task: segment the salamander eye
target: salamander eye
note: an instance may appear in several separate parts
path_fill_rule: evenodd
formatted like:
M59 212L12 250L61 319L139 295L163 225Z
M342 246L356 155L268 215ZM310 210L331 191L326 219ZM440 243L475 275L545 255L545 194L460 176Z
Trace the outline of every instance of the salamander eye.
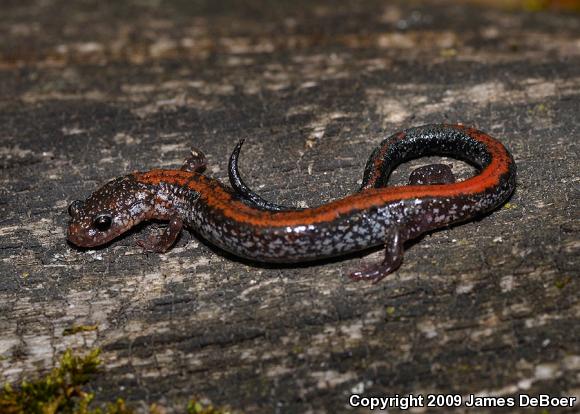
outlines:
M108 230L111 226L112 222L112 220L111 216L105 214L97 216L94 220L93 225L100 231L104 231Z
M84 202L80 200L75 200L70 204L68 208L68 212L71 217L77 216L83 207L84 203Z

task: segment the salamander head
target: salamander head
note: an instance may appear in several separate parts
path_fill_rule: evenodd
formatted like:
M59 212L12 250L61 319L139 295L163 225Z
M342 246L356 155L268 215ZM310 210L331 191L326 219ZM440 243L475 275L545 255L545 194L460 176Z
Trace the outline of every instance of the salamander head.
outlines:
M106 243L114 239L141 221L151 218L153 213L152 195L145 185L138 182L131 174L111 181L96 191L85 201L77 200L71 203L68 209L71 219L68 226L67 239L72 243L80 247L95 247Z

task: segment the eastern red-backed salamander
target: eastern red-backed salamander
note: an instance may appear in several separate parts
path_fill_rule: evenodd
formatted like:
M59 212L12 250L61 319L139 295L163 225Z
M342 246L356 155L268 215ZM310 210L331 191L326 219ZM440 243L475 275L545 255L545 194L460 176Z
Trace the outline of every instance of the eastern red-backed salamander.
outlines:
M380 245L386 246L384 261L372 268L352 273L351 278L379 280L400 266L402 261L404 242L432 230L468 220L502 205L515 189L516 168L513 158L502 144L483 132L459 125L427 125L406 130L386 138L374 151L366 164L361 189L354 194L315 208L294 209L270 203L251 191L238 176L237 163L241 142L230 158L230 179L235 191L226 187L219 181L201 174L206 164L202 152L194 151L181 170L156 169L146 172L138 172L110 181L84 201L74 201L69 207L68 240L79 247L95 247L109 242L142 221L154 219L170 222L161 236L138 241L148 251L165 252L172 246L185 225L212 243L238 256L261 262L290 263L309 261L347 254ZM457 183L448 166L438 164L420 168L412 172L408 186L387 186L388 177L395 167L403 162L428 155L449 156L463 160L475 166L479 171L474 177Z

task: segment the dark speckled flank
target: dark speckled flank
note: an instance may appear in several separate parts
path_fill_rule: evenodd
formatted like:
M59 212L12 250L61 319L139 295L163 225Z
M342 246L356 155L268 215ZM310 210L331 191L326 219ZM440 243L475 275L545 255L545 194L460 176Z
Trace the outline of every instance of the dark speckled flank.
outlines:
M71 209L68 240L79 246L91 247L108 242L141 221L155 218L170 221L170 225L160 238L139 242L145 249L162 252L170 248L183 226L191 228L216 245L239 256L263 262L292 263L337 256L385 244L385 259L375 267L350 275L355 279L379 280L402 264L403 242L431 230L467 220L500 206L514 190L516 172L513 158L501 143L482 132L459 125L426 125L401 132L387 138L373 152L366 165L361 189L355 194L319 207L299 210L273 204L261 198L243 183L236 168L241 142L230 159L230 177L235 193L226 188L219 182L200 173L200 166L205 167L205 159L200 151L194 153L181 170L156 170L134 174L112 181L91 195L84 203L78 201ZM389 175L402 162L428 155L441 155L454 157L470 163L478 168L478 175L461 182L454 182L453 174L447 166L434 165L414 171L407 186L387 187ZM99 229L98 225L109 221L102 215L110 216L111 228Z

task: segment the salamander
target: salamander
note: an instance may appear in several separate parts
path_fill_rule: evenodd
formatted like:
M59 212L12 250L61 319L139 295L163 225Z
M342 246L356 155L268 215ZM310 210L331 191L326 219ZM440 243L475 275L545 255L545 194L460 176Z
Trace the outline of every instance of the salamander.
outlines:
M242 141L238 145L230 158L229 173L232 189L203 173L207 163L202 151L194 150L180 170L162 169L133 173L110 181L90 195L85 201L77 200L71 203L68 210L71 216L66 237L74 245L87 248L106 244L141 222L155 219L169 222L161 235L139 240L138 244L146 251L165 252L171 248L185 226L215 245L238 256L260 262L281 263L295 263L339 256L381 245L385 247L384 260L374 266L353 272L350 278L377 281L398 268L402 262L404 243L432 230L473 219L502 205L510 196L516 186L516 165L510 153L499 141L480 131L461 125L439 124L410 128L385 138L372 153L366 165L360 189L353 194L317 207L301 209L278 205L263 199L246 185L239 175L237 163ZM407 186L388 186L389 175L398 165L409 160L431 155L448 156L462 160L476 167L478 171L474 177L457 182L448 165L436 164L422 167L412 172Z

